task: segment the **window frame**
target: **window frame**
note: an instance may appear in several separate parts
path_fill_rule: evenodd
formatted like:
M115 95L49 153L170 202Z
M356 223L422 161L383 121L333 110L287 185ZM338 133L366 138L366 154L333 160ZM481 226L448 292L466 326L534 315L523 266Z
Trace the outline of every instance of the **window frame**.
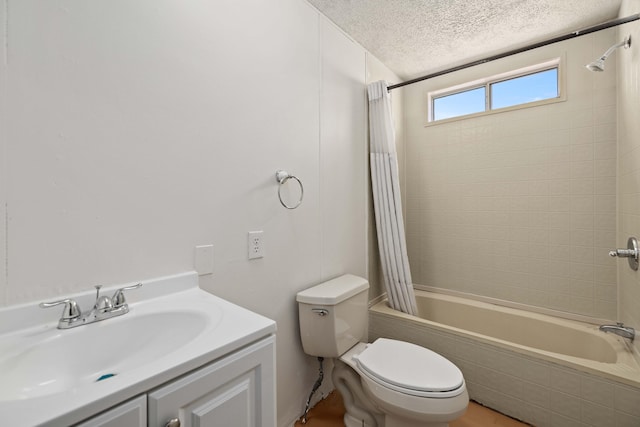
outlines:
M495 113L526 108L558 102L565 100L563 78L562 61L559 57L536 64L503 73L502 73L437 90L428 92L427 111L427 125L437 124ZM494 109L491 108L491 85L502 82L546 71L557 69L558 96L541 100L528 102ZM477 89L482 87L485 87L485 109L484 111L435 120L434 117L434 100L459 93Z

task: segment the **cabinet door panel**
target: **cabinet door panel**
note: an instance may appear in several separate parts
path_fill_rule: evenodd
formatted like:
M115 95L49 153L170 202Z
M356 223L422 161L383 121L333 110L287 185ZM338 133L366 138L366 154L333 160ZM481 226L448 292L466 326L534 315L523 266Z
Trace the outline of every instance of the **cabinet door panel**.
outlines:
M149 393L148 397L149 413L149 427L163 427L167 420L178 417L182 427L275 427L275 338L271 336L262 340Z
M242 379L239 383L235 384L226 391L221 390L217 390L211 393L211 397L204 402L204 404L194 407L192 411L192 419L194 427L205 427L217 425L223 426L252 427L251 421L255 418L255 376L251 375Z
M103 413L81 423L76 425L76 427L143 427L147 426L147 403L146 394L133 399L127 402L112 408Z

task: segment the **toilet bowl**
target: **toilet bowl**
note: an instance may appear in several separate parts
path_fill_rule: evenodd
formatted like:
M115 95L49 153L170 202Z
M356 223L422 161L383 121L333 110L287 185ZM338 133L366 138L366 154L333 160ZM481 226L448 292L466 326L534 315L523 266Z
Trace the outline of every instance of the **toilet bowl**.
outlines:
M301 292L297 295L302 343L305 352L313 356L336 358L332 376L334 384L344 397L346 411L345 426L400 427L444 427L464 413L468 404L468 394L462 373L455 365L437 353L417 345L401 341L381 338L370 344L366 343L368 307L368 283L365 279L351 275L344 275Z

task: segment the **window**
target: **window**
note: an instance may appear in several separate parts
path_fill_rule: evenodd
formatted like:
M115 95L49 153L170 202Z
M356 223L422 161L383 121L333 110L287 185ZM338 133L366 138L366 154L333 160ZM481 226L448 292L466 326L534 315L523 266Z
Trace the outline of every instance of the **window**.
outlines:
M485 111L486 87L482 87L459 92L433 99L433 120L438 120Z
M435 121L511 107L530 104L541 101L560 98L559 71L559 58L552 61L521 69L433 92L429 93L429 121Z
M505 108L511 106L533 102L546 99L555 98L559 96L558 85L558 69L554 68L549 70L539 72L494 83L490 85L491 89L491 109Z

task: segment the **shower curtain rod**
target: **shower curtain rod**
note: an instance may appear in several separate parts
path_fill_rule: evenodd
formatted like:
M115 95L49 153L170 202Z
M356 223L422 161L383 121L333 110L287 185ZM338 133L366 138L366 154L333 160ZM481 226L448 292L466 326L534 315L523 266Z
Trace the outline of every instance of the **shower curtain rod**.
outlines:
M548 45L581 36L635 21L640 19L640 13L638 13L627 17L613 20L577 31L523 47L461 65L396 84L388 87L388 91L399 88L419 82L446 74L489 62Z

